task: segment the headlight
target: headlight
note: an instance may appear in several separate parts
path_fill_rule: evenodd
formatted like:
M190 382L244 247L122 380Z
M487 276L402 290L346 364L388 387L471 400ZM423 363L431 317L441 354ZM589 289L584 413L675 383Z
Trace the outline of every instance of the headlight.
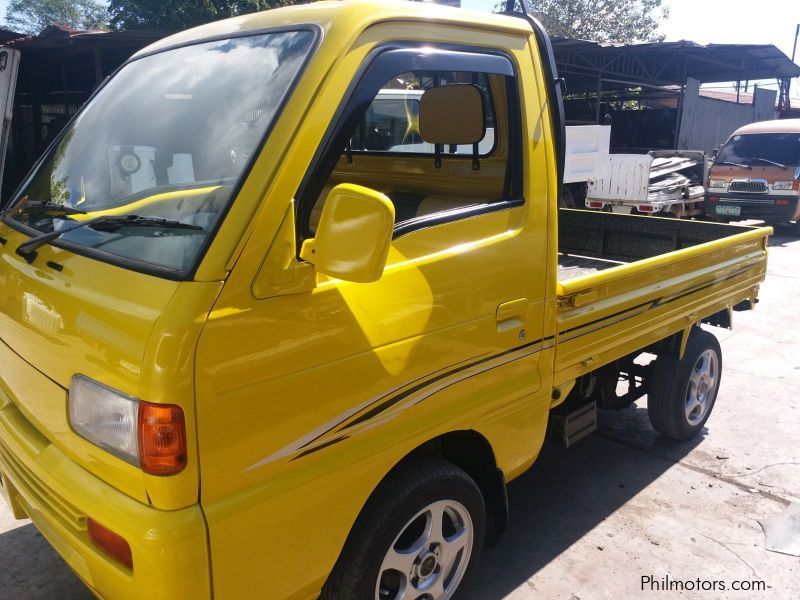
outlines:
M159 475L171 475L179 472L185 467L187 460L185 423L182 409L177 405L148 403L113 389L82 375L75 375L72 379L69 392L68 405L69 420L74 431L88 441L150 474Z
M794 182L792 181L775 181L772 186L774 190L791 190L793 186Z
M709 182L709 189L716 189L725 188L727 183L724 179L710 179Z
M121 393L81 375L76 375L72 378L69 394L69 416L71 425L76 432L89 441L134 465L139 466L139 454L137 428L139 403L137 399Z

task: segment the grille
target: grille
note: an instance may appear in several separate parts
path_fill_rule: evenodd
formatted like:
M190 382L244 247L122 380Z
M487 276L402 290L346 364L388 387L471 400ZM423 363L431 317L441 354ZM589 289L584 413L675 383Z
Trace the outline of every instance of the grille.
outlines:
M730 183L728 190L732 192L764 193L768 192L766 180L735 180Z
M58 517L64 523L75 529L80 529L84 527L85 517L78 510L68 503L35 477L21 462L16 459L2 441L0 441L0 460L9 471L15 478L17 486L24 486L27 492L37 500L42 508L50 509L51 514Z

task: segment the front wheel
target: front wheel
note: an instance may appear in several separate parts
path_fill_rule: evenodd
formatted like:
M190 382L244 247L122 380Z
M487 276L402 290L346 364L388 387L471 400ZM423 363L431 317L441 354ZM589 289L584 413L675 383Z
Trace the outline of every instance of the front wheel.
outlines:
M678 440L687 440L698 434L705 424L712 411L720 385L722 364L721 349L717 338L712 334L696 326L690 333L683 360L670 356L659 357L656 362L648 391L648 415L654 428L663 435Z
M477 562L484 539L486 514L483 498L477 485L467 473L450 463L438 459L406 465L383 482L362 512L322 593L321 600L450 600L462 585Z

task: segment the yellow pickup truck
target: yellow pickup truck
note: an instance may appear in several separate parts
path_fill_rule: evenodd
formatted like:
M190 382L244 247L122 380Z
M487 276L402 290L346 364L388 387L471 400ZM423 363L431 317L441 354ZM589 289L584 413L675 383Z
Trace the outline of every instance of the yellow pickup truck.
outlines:
M768 229L557 209L564 150L561 93L547 34L525 13L487 14L428 4L353 0L285 8L210 24L166 38L134 55L90 100L36 165L3 212L0 241L0 482L15 516L28 517L98 597L121 599L235 598L448 599L463 585L482 551L507 525L506 483L533 465L549 426L569 444L594 428L596 409L621 408L646 393L652 423L663 435L683 440L701 431L716 399L722 366L719 343L699 323L730 327L732 311L753 308L766 267Z

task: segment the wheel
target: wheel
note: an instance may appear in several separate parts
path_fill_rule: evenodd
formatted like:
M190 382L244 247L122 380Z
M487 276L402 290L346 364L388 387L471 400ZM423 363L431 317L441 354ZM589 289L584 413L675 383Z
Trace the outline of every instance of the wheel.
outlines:
M680 360L671 356L659 357L655 363L648 393L648 415L652 425L662 435L678 440L688 440L700 432L709 417L715 402L721 380L722 358L719 342L713 334L699 328L695 327L690 334L685 351L684 358Z
M478 561L485 534L486 512L482 494L474 481L467 473L450 463L437 459L411 463L403 467L381 484L360 515L323 590L320 600L448 600L456 593Z

